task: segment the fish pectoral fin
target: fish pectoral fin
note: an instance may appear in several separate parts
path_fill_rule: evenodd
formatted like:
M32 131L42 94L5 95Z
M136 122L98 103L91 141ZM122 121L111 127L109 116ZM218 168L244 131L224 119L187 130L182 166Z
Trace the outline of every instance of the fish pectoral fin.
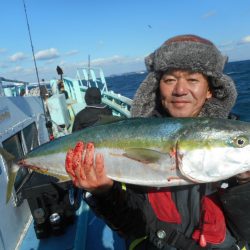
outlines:
M155 150L142 148L127 148L126 150L125 148L125 153L122 155L124 156L137 161L148 164L151 163L156 163L162 157L162 153L159 152Z

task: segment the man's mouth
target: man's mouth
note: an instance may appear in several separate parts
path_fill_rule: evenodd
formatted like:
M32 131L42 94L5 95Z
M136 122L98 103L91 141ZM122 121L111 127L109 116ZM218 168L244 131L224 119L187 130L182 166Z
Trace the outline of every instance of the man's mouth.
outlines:
M189 103L189 101L187 100L173 100L172 103Z
M189 103L191 103L185 100L175 100L171 102L174 106L184 106Z

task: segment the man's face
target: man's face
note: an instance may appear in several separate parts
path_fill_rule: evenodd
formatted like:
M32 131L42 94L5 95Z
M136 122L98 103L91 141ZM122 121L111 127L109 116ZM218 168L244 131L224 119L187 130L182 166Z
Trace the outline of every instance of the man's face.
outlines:
M162 77L160 81L160 87L161 101L163 106L169 113L173 117L194 117L198 115L206 100L212 97L212 95L209 89L208 79L201 73L195 73L183 70L172 70L172 71L165 73Z

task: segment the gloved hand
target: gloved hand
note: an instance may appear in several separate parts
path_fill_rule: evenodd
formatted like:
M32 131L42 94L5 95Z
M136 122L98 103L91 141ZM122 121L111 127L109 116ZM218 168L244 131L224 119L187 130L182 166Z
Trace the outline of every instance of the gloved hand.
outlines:
M236 177L237 181L239 184L243 184L250 181L250 171L245 171L247 172L244 172L240 174L239 173Z
M86 148L83 142L78 142L74 149L69 149L66 156L65 167L67 172L71 178L73 182L76 187L81 188L93 194L97 194L104 193L111 189L113 185L113 180L107 177L104 166L104 159L102 154L94 154L94 143L87 143Z

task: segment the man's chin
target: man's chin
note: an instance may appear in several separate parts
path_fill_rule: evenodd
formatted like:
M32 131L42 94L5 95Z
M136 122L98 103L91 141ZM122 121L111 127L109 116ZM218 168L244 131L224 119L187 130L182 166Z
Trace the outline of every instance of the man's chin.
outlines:
M197 115L194 115L191 111L187 110L169 110L169 114L173 117L180 118L193 117Z

